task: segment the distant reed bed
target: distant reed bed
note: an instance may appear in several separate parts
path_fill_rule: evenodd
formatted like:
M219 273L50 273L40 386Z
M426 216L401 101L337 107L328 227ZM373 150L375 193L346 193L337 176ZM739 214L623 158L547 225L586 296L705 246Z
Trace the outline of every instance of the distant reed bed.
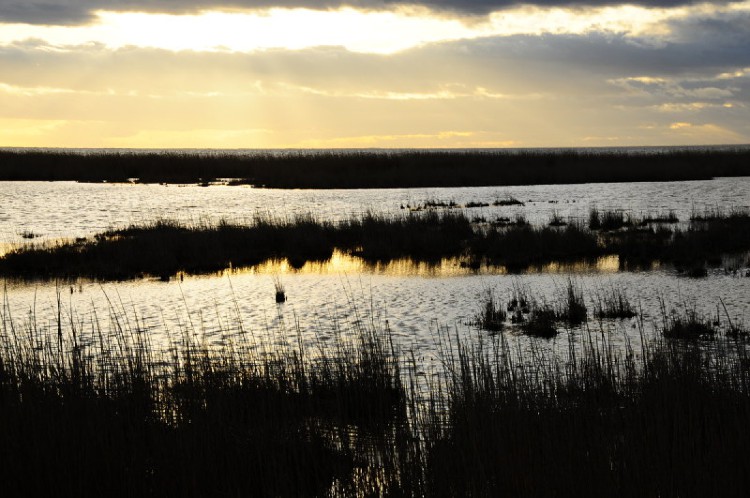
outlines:
M74 181L91 182L195 183L207 185L217 179L230 179L230 183L273 188L369 188L560 184L601 182L675 181L708 179L719 176L750 176L750 150L738 148L731 150L688 150L655 152L551 150L507 151L490 150L318 151L298 151L237 153L225 152L133 152L129 151L89 152L19 150L0 150L0 180Z

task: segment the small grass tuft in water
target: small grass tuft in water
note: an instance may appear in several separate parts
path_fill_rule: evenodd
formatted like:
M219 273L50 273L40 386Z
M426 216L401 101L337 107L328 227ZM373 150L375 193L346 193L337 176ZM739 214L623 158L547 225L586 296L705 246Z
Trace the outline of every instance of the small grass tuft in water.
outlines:
M275 298L275 302L280 304L286 302L287 298L284 286L279 276L274 276Z
M662 332L664 336L669 339L687 340L689 341L713 339L717 332L710 319L700 316L695 309L687 309L681 314L674 312L668 315L663 312L663 328Z
M557 314L551 305L544 303L534 303L531 307L530 311L521 325L521 329L525 335L541 338L550 339L556 336L559 332L556 327Z
M568 225L568 223L560 214L555 211L552 215L548 225L552 227L560 227Z
M601 319L605 318L620 319L631 318L637 316L637 312L622 289L613 286L607 291L598 293L594 305L594 317Z
M491 204L494 206L515 206L513 205L523 206L526 204L513 196L509 196L502 199L497 199Z
M675 210L671 210L666 213L663 213L655 215L647 215L640 221L640 225L643 226L651 224L672 224L679 223L679 219L676 214Z
M481 312L476 315L474 323L481 329L493 332L498 332L504 329L507 316L503 303L496 298L493 291L489 290L484 299Z
M557 311L556 316L558 320L566 322L570 325L574 326L585 322L587 318L587 308L584 301L583 292L581 288L573 283L572 279L569 279L566 289L564 298Z
M631 217L622 211L608 210L601 212L595 208L590 208L588 226L590 230L602 230L607 231L620 229L620 228L632 226L633 224Z

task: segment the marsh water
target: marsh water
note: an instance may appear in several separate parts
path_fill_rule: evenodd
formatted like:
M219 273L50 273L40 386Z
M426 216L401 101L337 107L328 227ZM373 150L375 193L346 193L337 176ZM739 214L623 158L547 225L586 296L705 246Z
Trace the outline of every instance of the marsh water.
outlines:
M708 181L673 182L611 183L569 185L406 189L307 190L261 189L242 186L220 186L80 183L72 182L0 182L0 243L23 243L23 233L36 235L38 240L86 236L114 227L166 218L194 222L223 219L242 221L257 215L280 217L311 214L322 219L338 220L369 211L377 213L401 213L403 207L420 205L428 201L454 202L459 205L470 203L490 203L488 207L466 209L467 214L489 218L524 214L531 223L546 223L554 212L564 217L586 217L591 206L601 209L624 209L637 215L656 214L674 209L680 220L687 220L692 212L719 207L724 209L750 207L750 178L720 178ZM492 206L493 201L514 198L522 202L524 206Z
M480 334L471 324L489 290L506 301L514 288L524 287L539 300L553 302L564 294L569 281L582 288L590 312L597 297L613 287L621 288L649 321L660 322L665 311L695 309L709 316L750 324L750 278L746 278L747 254L726 261L722 268L710 270L707 278L693 279L680 276L673 268L658 266L638 271L620 272L617 258L603 258L594 264L552 265L515 275L485 268L475 272L449 260L435 267L403 261L373 266L338 252L330 262L293 269L283 261L209 276L184 275L165 282L155 279L110 283L89 282L5 282L5 310L13 312L15 321L33 318L38 324L51 323L58 318L58 295L64 319L77 323L83 334L93 334L95 322L106 322L115 315L150 332L153 343L168 346L174 338L191 333L197 340L226 345L242 334L268 345L295 343L299 339L310 345L331 341L365 323L389 329L400 346L428 358L438 347L443 333ZM546 224L553 215L586 220L590 208L621 209L638 216L665 214L672 210L684 225L693 213L713 209L750 208L750 178L721 178L709 181L462 188L347 190L279 190L232 186L93 184L66 182L0 182L0 246L4 252L19 245L90 236L107 229L164 218L197 223L222 219L243 222L256 216L291 217L310 214L320 219L339 220L367 212L398 214L431 201L452 202L470 217L489 220L522 215L533 224ZM588 326L604 330L615 345L640 340L635 320L610 320ZM284 285L288 301L277 305L274 299L274 279ZM543 347L562 347L570 334L563 334ZM524 205L492 206L494 200L517 199ZM508 334L513 340L530 341L511 329ZM483 207L463 207L470 203L490 204Z

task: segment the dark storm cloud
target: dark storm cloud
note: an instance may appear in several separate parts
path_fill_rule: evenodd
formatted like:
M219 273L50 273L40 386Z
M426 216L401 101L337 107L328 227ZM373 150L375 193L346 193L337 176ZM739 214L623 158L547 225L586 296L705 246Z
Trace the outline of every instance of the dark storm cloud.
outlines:
M34 24L78 24L87 21L91 16L89 10L92 4L76 0L56 2L43 2L16 0L0 0L0 22L16 22Z
M82 24L91 19L94 11L100 10L162 12L167 13L186 13L209 9L296 7L325 10L348 6L364 9L381 10L390 8L396 5L417 5L440 11L446 11L464 15L479 15L511 6L526 4L541 6L598 6L615 5L624 3L656 7L669 7L696 3L695 0L501 0L221 0L217 1L205 0L71 0L49 1L25 0L0 0L0 22L18 22L34 24ZM709 0L709 3L726 4L726 0Z

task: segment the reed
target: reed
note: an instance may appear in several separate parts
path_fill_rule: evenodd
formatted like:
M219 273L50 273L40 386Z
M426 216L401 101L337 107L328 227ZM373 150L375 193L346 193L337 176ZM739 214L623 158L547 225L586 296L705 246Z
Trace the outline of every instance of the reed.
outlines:
M572 326L580 325L587 320L587 309L583 295L583 290L580 286L575 284L572 279L568 279L566 289L564 294L564 298L561 302L556 312L556 317L558 321L563 321Z
M458 258L466 262L482 262L516 271L553 262L589 261L607 255L618 255L623 269L655 262L670 263L679 268L707 268L721 266L723 254L737 254L750 250L750 215L737 210L723 217L691 221L687 229L631 226L615 231L594 231L575 221L556 227L534 227L519 215L513 220L500 218L489 224L476 223L460 210L430 210L394 216L369 213L336 223L319 220L310 215L287 218L257 217L244 224L224 221L191 225L165 220L106 231L90 239L49 243L28 243L0 256L0 275L13 278L42 279L89 277L94 279L117 280L154 276L166 280L180 272L192 274L211 273L227 269L253 266L269 260L286 259L292 267L299 268L309 261L327 261L336 249L372 263L400 259L437 263L446 258Z
M503 330L507 317L507 313L505 312L503 303L496 298L492 290L488 290L483 303L481 311L475 316L474 324L481 329L493 332L498 332Z
M454 345L448 388L448 413L434 429L437 434L427 460L427 494L434 496L510 496L531 497L554 496L586 497L607 496L698 496L717 493L723 496L742 496L748 492L748 482L741 477L750 469L746 448L750 438L743 426L750 407L749 373L745 346L728 345L729 350L703 350L698 343L675 343L658 339L648 340L638 355L633 349L613 350L605 335L589 334L576 346L571 336L571 349L578 352L561 361L556 355L534 350L534 361L525 361L509 346L502 335L479 342Z
M602 182L671 181L709 179L718 176L750 176L750 152L739 148L734 150L690 150L657 152L549 150L501 151L494 150L328 151L300 151L237 153L224 152L148 151L135 152L115 150L106 152L70 151L0 150L0 180L70 181L97 182L189 183L207 185L218 179L228 179L230 184L249 184L259 187L284 188L371 188L562 184Z
M616 230L624 227L628 227L634 224L631 216L622 211L606 210L601 212L595 208L589 210L589 218L588 225L591 230Z
M652 224L672 224L679 223L679 219L676 214L675 210L670 210L665 213L661 213L654 215L648 215L644 217L639 221L641 226Z
M171 346L163 350L153 346L139 319L116 309L87 323L67 319L58 307L57 320L16 319L5 298L0 313L0 473L4 491L11 495L142 496L396 496L706 496L746 496L750 485L743 477L750 471L746 425L750 407L750 366L747 342L739 338L711 343L660 338L639 321L642 348L615 348L603 330L567 334L567 354L556 353L532 337L530 346L511 346L505 333L459 339L445 333L440 351L440 381L417 387L416 363L395 346L389 330L359 323L333 343L312 353L302 342L267 348L254 343L240 322L228 324L227 337L215 346L198 343L189 327L171 336ZM526 291L518 284L508 306L534 308Z
M625 319L634 317L638 314L635 307L631 303L624 291L618 287L612 286L607 290L602 290L597 293L594 303L594 309L593 313L596 318L603 319L607 318L618 319Z
M407 462L415 457L396 441L412 439L407 417L407 394L388 330L358 328L350 338L312 355L301 345L259 350L243 335L223 347L213 348L193 342L191 330L173 338L173 347L166 351L154 348L138 321L111 309L109 320L92 320L89 332L74 321L54 323L48 328L33 317L25 324L13 320L7 307L3 309L0 342L0 476L8 495L149 496L289 496L337 494L346 495L366 489L390 490L409 489ZM368 480L373 473L382 476L376 482Z
M555 211L552 215L548 224L549 226L554 227L559 227L568 225L568 223L559 213Z
M676 312L667 314L662 306L663 336L669 339L687 340L692 341L713 339L717 334L717 330L708 318L700 316L695 309L685 309L683 315Z

